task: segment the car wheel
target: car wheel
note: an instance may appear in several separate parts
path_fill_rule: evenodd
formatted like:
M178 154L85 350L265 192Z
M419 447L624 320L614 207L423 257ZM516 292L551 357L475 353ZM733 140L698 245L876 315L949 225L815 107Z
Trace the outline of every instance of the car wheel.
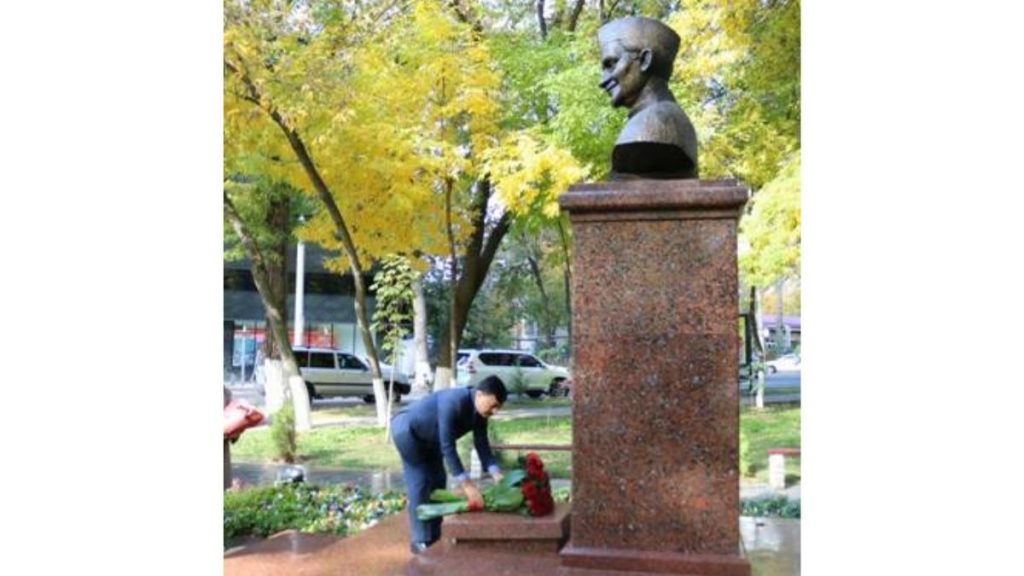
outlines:
M549 388L549 395L552 397L565 397L569 394L567 388L563 387L564 379L559 378L552 381L552 382Z
M777 372L777 368L774 366L768 366L767 369L768 373L769 373L773 374Z
M543 395L543 391L537 390L530 390L526 391L526 393L529 397L533 399L537 399L539 398Z
M306 380L305 384L310 405L312 409L313 401L316 397L315 387L310 383Z
M375 402L375 396L372 394L368 395L366 395L362 397L362 398L365 403L372 404Z

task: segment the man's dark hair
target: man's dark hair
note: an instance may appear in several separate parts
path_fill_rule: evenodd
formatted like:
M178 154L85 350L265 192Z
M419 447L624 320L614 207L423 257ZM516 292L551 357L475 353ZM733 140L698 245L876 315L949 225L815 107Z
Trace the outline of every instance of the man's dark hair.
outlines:
M504 404L507 398L508 393L504 383L496 376L489 376L476 385L476 390L491 395L495 396L499 403Z

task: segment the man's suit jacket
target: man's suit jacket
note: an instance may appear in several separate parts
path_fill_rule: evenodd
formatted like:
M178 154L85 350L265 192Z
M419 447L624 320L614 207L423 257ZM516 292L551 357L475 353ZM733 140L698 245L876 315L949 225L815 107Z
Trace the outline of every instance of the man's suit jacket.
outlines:
M475 446L482 465L485 470L496 469L496 463L490 448L487 432L488 420L476 412L473 400L475 389L470 387L456 387L435 392L413 403L403 411L406 417L396 420L407 426L411 435L423 449L429 451L440 450L450 474L455 477L461 477L466 473L456 450L456 441L468 432L473 431Z

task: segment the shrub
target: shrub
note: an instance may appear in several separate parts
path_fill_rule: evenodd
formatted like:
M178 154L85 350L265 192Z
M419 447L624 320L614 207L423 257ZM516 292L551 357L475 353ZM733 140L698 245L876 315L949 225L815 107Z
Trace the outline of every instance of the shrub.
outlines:
M407 502L405 496L397 491L370 495L357 486L345 484L325 487L306 484L285 484L278 486L265 486L224 492L224 536L226 544L233 539L249 536L265 537L283 530L294 529L303 532L316 532L346 535L354 533L373 525L382 518L402 510Z
M547 363L558 365L563 365L568 363L569 353L569 349L568 345L563 343L551 348L543 348L535 351L535 355L542 360Z
M296 437L294 407L290 400L273 416L271 424L271 435L277 458L287 463L294 463L296 458Z
M796 519L800 519L800 500L790 500L783 496L773 496L741 500L741 515L745 516L762 517L770 517Z

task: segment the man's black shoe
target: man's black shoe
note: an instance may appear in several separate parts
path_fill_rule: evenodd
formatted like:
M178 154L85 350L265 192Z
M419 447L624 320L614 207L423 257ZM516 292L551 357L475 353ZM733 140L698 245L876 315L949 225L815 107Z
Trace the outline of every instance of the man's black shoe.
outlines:
M410 550L412 554L420 554L426 551L428 547L425 543L419 542L415 542L410 544Z

